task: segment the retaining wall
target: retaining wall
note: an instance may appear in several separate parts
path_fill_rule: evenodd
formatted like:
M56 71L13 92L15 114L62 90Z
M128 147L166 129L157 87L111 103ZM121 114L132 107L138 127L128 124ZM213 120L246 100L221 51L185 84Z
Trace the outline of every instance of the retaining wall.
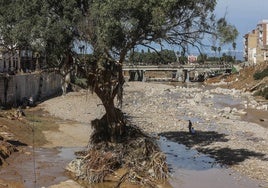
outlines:
M12 75L6 76L4 75L0 76L0 105L2 106L13 105L17 106L17 104L21 103L25 98L29 99L31 96L35 101L39 101L46 98L56 94L61 91L61 75L54 73L31 73L33 74Z

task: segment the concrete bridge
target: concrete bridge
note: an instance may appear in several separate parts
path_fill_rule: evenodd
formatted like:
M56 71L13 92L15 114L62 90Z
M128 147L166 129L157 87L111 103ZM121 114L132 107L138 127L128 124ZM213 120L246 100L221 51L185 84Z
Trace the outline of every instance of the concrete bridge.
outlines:
M161 81L161 79L164 81L165 80L180 81L184 82L191 81L200 81L204 80L209 77L220 74L229 73L230 73L232 69L232 65L230 64L217 64L213 63L215 64L197 64L189 65L191 64L183 65L161 65L157 66L139 65L127 65L123 66L123 70L125 75L129 72L130 81L137 81L156 80ZM146 75L151 75L147 72L171 72L171 74L169 78L152 78L151 78Z

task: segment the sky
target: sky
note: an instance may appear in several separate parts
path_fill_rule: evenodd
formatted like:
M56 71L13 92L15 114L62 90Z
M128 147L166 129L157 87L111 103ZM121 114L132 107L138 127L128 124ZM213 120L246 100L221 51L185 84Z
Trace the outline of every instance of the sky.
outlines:
M243 51L243 36L251 31L256 28L257 24L262 20L268 20L268 0L217 0L217 5L215 11L217 18L223 17L226 12L226 18L228 22L229 22L236 27L239 32L239 35L236 41L237 45L237 50L239 51ZM229 49L224 49L227 50Z

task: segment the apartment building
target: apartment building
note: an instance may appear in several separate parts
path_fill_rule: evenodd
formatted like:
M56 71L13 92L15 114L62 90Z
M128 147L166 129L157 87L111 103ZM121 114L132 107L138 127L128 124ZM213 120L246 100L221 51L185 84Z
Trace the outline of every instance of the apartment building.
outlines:
M268 61L268 20L263 20L258 23L256 28L250 32L245 35L244 36L244 59L250 63L251 64L255 64L259 62L264 62Z
M0 73L4 73L15 74L15 73L19 68L20 70L20 63L19 54L17 52L13 53L8 52L1 50L0 55Z
M256 56L257 50L258 33L257 30L254 29L249 33L244 36L244 57L245 61L247 61L252 64L256 64L257 60Z
M263 20L259 22L257 26L258 34L257 52L257 61L267 61L268 59L268 20Z

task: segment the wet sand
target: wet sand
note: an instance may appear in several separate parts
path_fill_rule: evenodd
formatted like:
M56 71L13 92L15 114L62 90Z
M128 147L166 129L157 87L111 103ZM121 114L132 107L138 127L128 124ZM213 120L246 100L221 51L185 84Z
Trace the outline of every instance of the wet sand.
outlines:
M55 148L51 149L43 148L36 148L33 155L32 147L25 147L22 152L14 153L7 161L9 165L1 169L0 174L0 179L4 180L7 182L13 182L22 183L22 187L28 188L41 187L47 187L69 179L66 175L64 169L68 162L74 158L74 152L79 150L79 148Z
M268 111L264 111L255 109L248 109L246 110L247 114L242 116L241 115L241 120L249 122L255 123L262 126L262 127L267 128L268 128Z

